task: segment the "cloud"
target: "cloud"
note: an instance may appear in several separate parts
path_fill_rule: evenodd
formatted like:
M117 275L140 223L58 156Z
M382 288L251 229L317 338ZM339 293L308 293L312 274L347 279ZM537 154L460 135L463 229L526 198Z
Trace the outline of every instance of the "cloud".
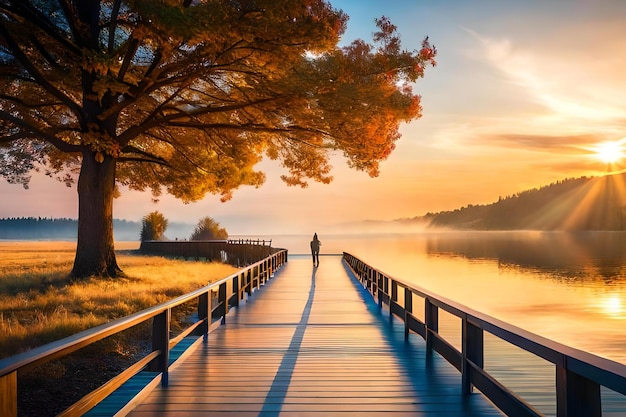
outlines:
M599 142L610 139L604 135L600 134L562 135L541 135L510 133L501 133L484 137L483 142L490 145L507 148L512 146L534 151L551 152L564 152L570 154L579 154L588 153L587 147L590 147Z
M626 37L625 29L610 28L613 29L581 26L572 31L568 30L569 38L558 36L546 38L542 44L524 45L523 38L493 37L485 36L469 29L465 29L478 43L478 50L467 51L471 57L479 57L519 89L520 95L529 97L546 110L532 122L551 128L560 124L562 129L570 131L582 131L604 125L603 129L615 131L623 126L623 111L626 100L626 81L623 76L626 66L622 51L626 48L626 42L616 40L617 36ZM572 38L586 41L572 44ZM598 37L597 30L609 37Z

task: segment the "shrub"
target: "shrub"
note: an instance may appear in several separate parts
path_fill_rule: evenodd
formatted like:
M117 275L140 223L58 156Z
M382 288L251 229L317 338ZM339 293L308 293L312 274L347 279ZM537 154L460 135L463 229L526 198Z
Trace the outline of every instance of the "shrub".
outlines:
M228 238L228 233L225 228L220 227L220 224L210 217L206 217L201 219L195 228L189 240L220 240Z
M157 211L154 211L143 217L142 222L142 228L140 238L141 241L154 240L163 240L165 231L168 226L168 221L162 214Z

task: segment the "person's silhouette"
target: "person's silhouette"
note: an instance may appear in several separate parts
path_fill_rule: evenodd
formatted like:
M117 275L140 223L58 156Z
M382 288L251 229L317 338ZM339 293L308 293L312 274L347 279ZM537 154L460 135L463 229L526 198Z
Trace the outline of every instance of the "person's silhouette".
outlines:
M313 239L310 243L311 250L313 261L313 265L318 267L319 263L319 255L321 243L318 239L318 237L316 233L315 233L313 237Z

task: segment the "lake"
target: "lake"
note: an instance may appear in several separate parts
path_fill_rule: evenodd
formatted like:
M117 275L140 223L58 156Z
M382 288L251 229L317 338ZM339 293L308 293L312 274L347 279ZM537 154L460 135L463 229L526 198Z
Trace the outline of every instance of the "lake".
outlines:
M396 278L413 283L425 289L542 336L622 363L626 362L626 232L583 232L579 233L518 231L512 232L446 232L411 234L320 235L322 254L339 254L345 251L357 256L372 266ZM274 236L272 246L287 248L290 254L307 254L312 235L308 236L285 235Z

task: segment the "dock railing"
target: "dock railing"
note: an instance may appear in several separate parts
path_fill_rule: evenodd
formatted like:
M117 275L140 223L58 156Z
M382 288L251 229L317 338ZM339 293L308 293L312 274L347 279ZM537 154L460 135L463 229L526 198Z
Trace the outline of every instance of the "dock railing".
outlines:
M140 251L148 253L173 257L178 258L224 262L238 267L245 266L258 261L282 249L275 248L271 247L271 240L249 239L231 239L229 240L172 241L145 241L141 242Z
M405 323L405 339L412 332L419 334L426 342L427 349L435 351L461 372L462 393L470 394L473 386L479 390L508 416L543 416L540 412L533 408L484 369L484 332L489 333L555 365L556 369L555 381L557 417L601 417L602 413L600 387L603 386L626 396L626 365L621 364L550 340L471 309L418 287L394 278L367 264L353 255L344 252L343 257L353 272L378 302L380 307L388 306L390 314L399 318ZM461 319L461 347L460 351L439 334L439 309ZM418 318L413 309L415 299L422 299L424 304L423 321Z
M151 352L105 384L85 396L58 416L66 417L80 416L92 408L136 374L145 369L156 372L162 385L168 384L169 351L190 334L202 334L205 340L210 329L223 323L230 307L236 306L272 277L273 273L287 261L287 250L281 250L219 281L156 306L39 347L11 357L0 360L0 417L17 417L18 378L26 372L36 367L69 354L105 338L116 334L152 319ZM198 319L174 338L170 337L172 309L185 303L194 301L198 302Z

